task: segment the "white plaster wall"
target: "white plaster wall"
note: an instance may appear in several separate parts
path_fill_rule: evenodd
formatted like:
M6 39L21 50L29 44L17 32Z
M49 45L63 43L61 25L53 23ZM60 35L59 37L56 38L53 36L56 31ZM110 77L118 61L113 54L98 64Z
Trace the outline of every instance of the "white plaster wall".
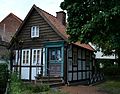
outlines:
M30 69L26 67L22 67L21 70L21 79L24 79L29 80L29 71Z
M72 59L68 59L68 71L72 71Z
M78 62L78 70L82 70L82 68L81 63L82 63L79 59Z
M72 73L68 73L68 81L72 81Z
M73 80L77 80L77 72L74 72L73 75Z
M82 78L82 73L80 72L78 72L78 80L81 80Z

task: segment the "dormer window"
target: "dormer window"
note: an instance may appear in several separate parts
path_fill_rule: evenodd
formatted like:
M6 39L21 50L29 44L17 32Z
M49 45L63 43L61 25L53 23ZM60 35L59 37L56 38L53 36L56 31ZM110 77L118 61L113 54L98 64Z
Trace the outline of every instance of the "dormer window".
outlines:
M31 29L31 38L39 37L39 26L32 26Z

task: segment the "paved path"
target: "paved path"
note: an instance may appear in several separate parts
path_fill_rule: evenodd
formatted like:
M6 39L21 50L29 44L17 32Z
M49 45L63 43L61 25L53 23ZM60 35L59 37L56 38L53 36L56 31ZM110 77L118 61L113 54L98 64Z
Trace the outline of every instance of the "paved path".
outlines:
M61 87L61 90L65 92L68 92L70 94L107 94L99 91L98 91L96 87L94 86L83 86L79 85L77 86L65 86Z

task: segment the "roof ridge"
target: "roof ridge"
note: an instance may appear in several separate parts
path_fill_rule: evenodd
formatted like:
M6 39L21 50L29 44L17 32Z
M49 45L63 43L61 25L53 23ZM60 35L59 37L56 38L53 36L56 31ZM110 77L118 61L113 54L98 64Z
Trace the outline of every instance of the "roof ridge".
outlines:
M36 6L36 8L37 8L51 16L56 18L57 19L55 16L42 9Z
M3 19L0 23L4 21L5 19L11 15L12 16L16 19L22 23L22 20L14 14L12 12L10 13L5 17Z
M21 22L23 21L19 18L19 17L12 13L10 13L11 15L15 17L15 18Z

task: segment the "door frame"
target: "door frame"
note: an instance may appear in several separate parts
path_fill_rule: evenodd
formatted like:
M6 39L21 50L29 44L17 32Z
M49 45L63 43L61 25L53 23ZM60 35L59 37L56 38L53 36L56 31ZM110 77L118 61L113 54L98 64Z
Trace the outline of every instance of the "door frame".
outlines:
M59 41L61 42L49 42L45 43L46 53L46 71L47 69L46 74L47 76L49 72L48 71L49 62L47 61L49 61L48 58L49 60L48 55L49 57L48 52L49 50L47 49L52 48L61 47L61 55L62 53L61 57L62 61L61 62L61 77L63 77L64 73L64 67L63 69L64 65L64 41Z

